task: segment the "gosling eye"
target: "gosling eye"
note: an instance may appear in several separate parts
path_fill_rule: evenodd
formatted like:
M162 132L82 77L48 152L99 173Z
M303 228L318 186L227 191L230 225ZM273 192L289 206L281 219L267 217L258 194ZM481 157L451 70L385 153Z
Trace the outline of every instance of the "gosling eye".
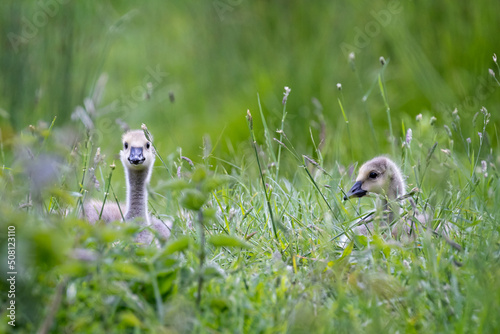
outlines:
M150 144L148 141L146 144L146 148L149 149L150 148Z
M378 173L373 171L371 173L370 171L369 178L374 179L378 177Z
M124 142L124 149L127 150L128 148L128 143L126 142Z

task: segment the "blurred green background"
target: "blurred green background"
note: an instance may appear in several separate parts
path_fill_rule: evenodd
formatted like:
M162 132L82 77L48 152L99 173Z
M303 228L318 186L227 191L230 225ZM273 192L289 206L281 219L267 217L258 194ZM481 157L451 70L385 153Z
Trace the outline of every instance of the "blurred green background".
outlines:
M500 2L412 1L257 1L235 0L200 1L93 1L43 0L39 2L8 0L2 2L0 14L0 120L3 142L7 145L15 133L40 120L50 123L57 115L56 127L73 127L83 135L84 129L80 120L71 120L72 113L86 98L102 91L96 82L105 73L108 79L96 113L95 125L105 154L116 154L120 145L116 137L121 130L115 121L118 117L135 129L145 122L156 137L156 144L164 156L182 146L183 154L200 162L204 135L209 134L216 155L222 158L248 145L249 133L245 118L247 108L254 114L256 130L262 134L257 97L258 93L270 129L278 129L281 125L283 86L291 87L287 107L286 135L300 151L309 153L312 145L311 132L318 140L323 116L326 142L331 149L325 159L364 160L379 153L390 153L387 116L377 81L381 68L379 58L383 56L389 63L383 74L396 141L404 137L402 125L415 128L415 116L422 112L426 123L432 115L438 118L437 127L441 129L457 106L465 132L474 133L470 121L483 104L492 112L493 122L498 123L500 98L497 84L488 72L490 67L499 75L491 56L499 50L498 17ZM347 140L346 126L338 102L341 98L350 124L351 140ZM355 51L355 62L349 62L348 51ZM375 136L370 128L367 115L373 119ZM342 91L337 90L336 83L342 83Z

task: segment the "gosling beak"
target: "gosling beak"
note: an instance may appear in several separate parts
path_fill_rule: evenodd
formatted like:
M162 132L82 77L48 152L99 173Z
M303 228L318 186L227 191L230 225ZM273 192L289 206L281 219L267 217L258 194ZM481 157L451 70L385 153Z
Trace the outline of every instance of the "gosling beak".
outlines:
M348 192L344 197L344 200L347 200L348 198L357 197L362 197L366 195L367 193L367 191L362 189L361 187L363 182L361 181L357 181Z
M143 151L142 147L131 147L130 152L128 159L129 162L134 165L138 165L144 163L145 159L145 158L143 155Z

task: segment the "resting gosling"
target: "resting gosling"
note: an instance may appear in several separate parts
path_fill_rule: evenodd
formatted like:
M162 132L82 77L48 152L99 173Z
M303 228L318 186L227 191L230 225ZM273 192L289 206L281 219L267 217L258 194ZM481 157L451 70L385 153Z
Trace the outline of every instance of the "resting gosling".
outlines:
M150 227L157 232L161 238L167 239L170 235L171 222L165 223L158 219L149 215L147 208L148 200L147 185L149 184L155 159L155 152L150 141L146 137L142 130L132 130L123 134L122 139L123 148L120 152L120 158L125 170L127 189L127 197L126 210L123 217L126 221L137 220L140 225L146 227ZM117 204L113 203L109 203L104 206L101 219L107 222L113 221L122 220L122 214ZM98 220L102 204L96 201L90 201L85 207L85 215L88 221L93 222ZM153 239L153 234L150 230L146 229L137 234L136 242L150 244Z
M390 223L401 214L402 210L397 200L405 195L405 183L400 170L396 164L388 158L383 156L378 156L364 163L360 169L355 183L344 197L344 200L354 197L363 197L369 193L373 193L381 195L381 203L383 211L387 213L387 222ZM409 235L415 233L415 226L411 221L404 222L403 233ZM358 226L357 232L364 235L368 234L368 229L372 228L374 223L367 223L366 226ZM398 230L399 224L395 224L391 232L394 238L400 234ZM423 216L416 219L427 220Z

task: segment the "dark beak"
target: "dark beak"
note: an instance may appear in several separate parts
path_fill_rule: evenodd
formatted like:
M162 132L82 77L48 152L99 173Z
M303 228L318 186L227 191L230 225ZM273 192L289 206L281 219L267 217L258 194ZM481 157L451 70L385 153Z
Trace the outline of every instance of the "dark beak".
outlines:
M143 155L143 148L141 147L131 147L130 152L130 154L128 158L129 162L134 165L138 165L144 163L145 159L145 158Z
M361 187L363 182L361 181L357 181L344 197L344 200L347 200L348 198L355 197L362 197L366 195L367 193L367 191L363 190Z

